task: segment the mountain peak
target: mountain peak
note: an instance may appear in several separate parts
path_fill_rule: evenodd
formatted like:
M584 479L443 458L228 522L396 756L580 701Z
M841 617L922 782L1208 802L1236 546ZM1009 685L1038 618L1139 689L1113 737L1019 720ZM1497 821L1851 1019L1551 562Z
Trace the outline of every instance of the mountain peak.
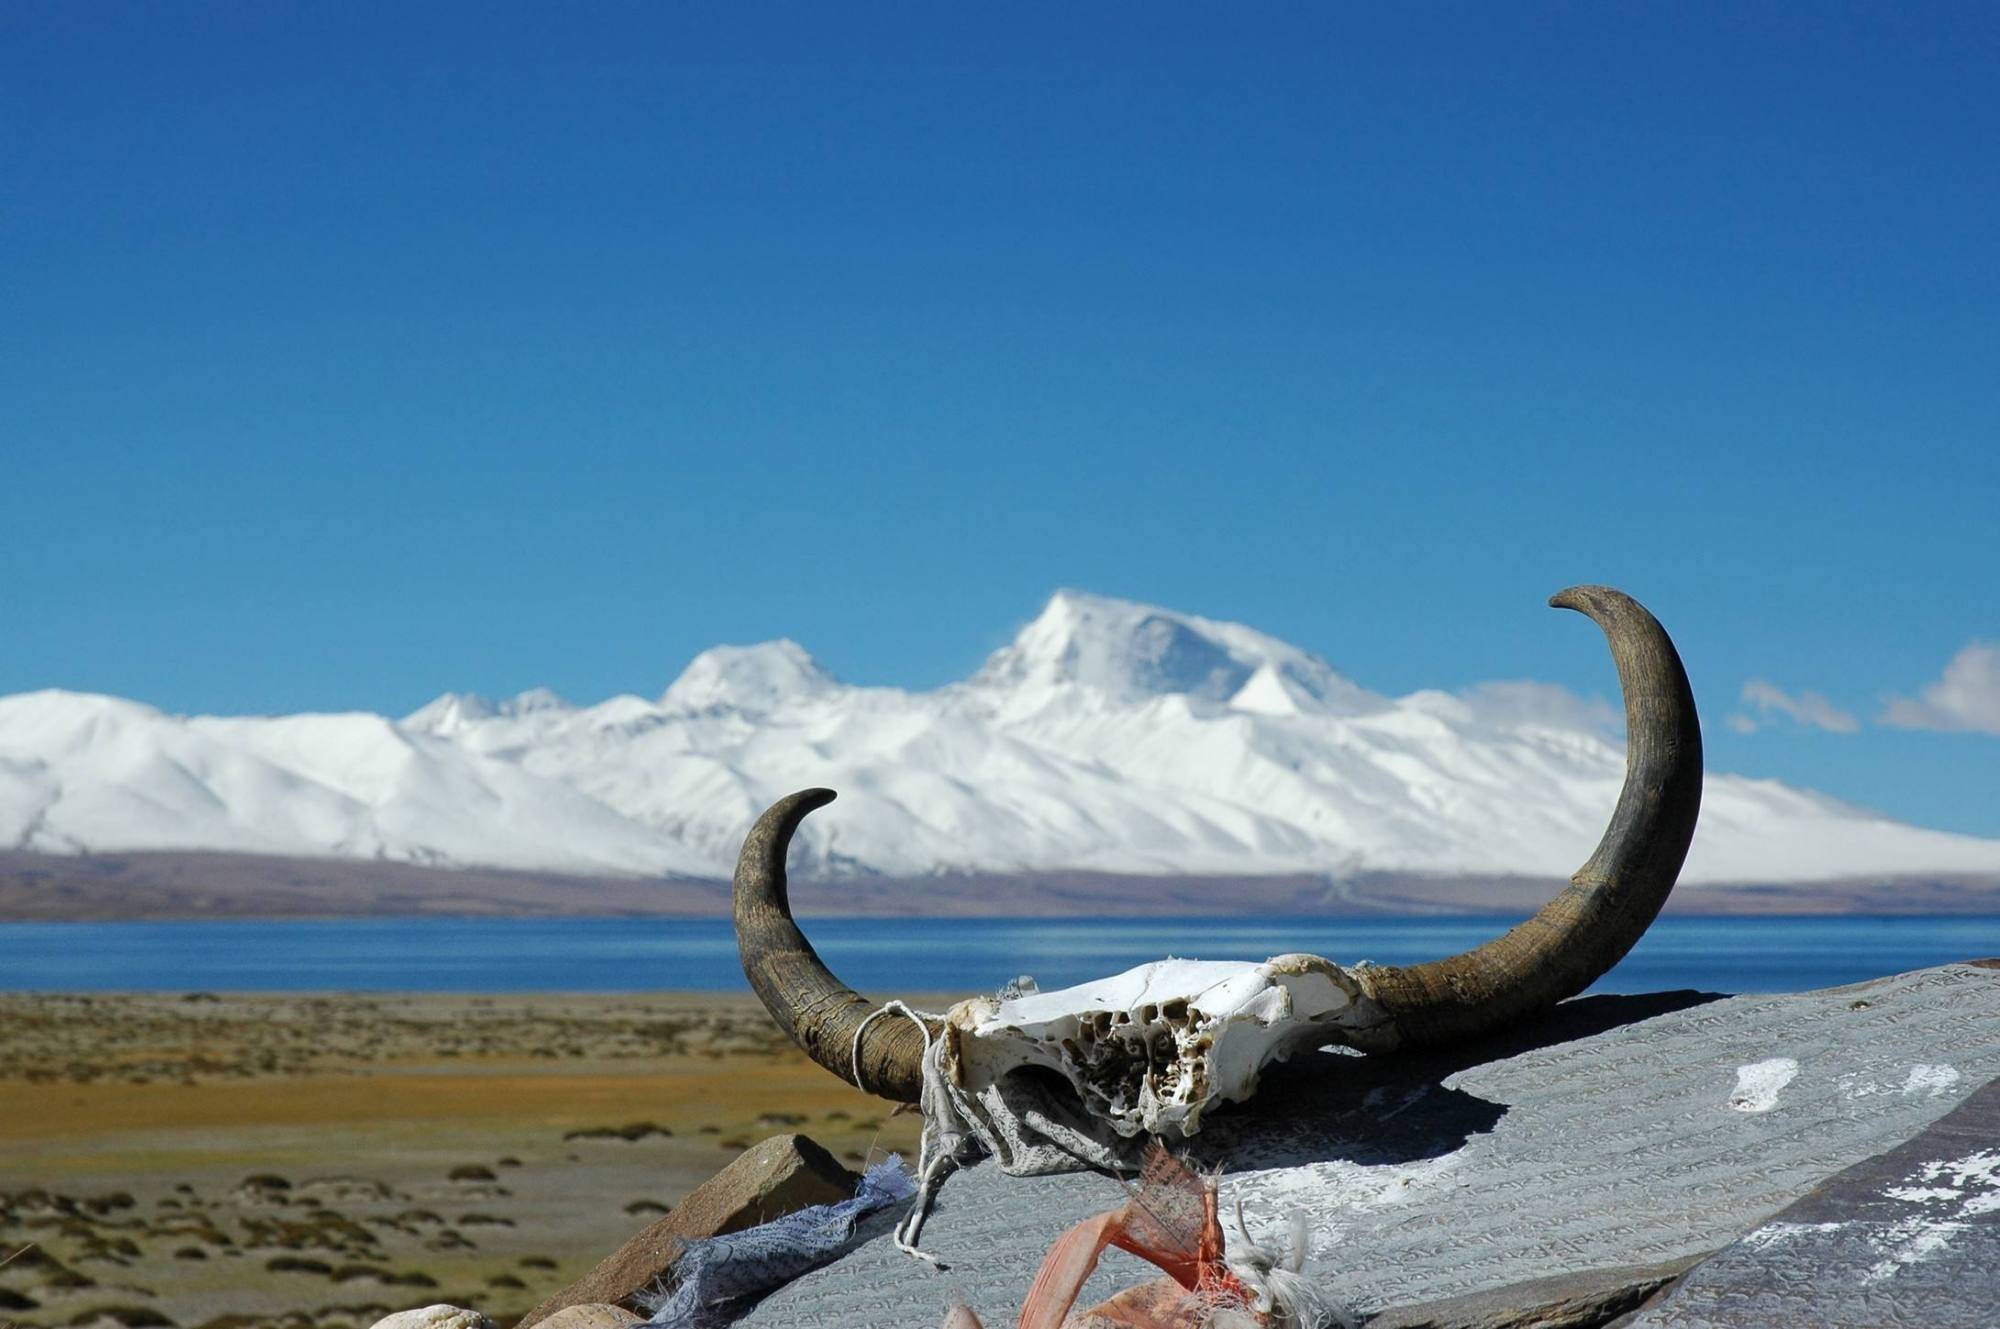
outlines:
M446 692L402 718L399 724L403 729L439 735L455 733L476 722L492 718L499 713L499 707L491 699L472 693Z
M1272 703L1280 684L1289 701L1310 709L1353 709L1369 696L1315 656L1245 626L1180 613L1138 602L1066 588L1055 591L1040 614L985 664L973 682L993 688L1082 687L1125 702L1174 693L1221 704L1237 697L1261 673L1268 675L1268 685L1253 690L1258 710Z
M559 712L573 710L571 703L547 687L537 687L523 691L499 707L502 713L512 716L540 712Z
M1597 842L1626 770L1614 706L1520 680L1390 699L1361 690L1314 656L1247 627L1069 589L1056 594L972 682L925 693L837 684L793 641L716 648L694 659L660 705L625 695L578 712L540 690L505 701L448 693L396 726L371 714L178 717L114 698L49 692L0 699L0 845L40 852L171 850L360 856L557 871L726 874L759 810L787 791L826 784L855 793L802 835L798 861L821 871L917 875L934 871L1214 873L1485 872L1562 876ZM1705 819L1684 875L1694 881L1799 881L1841 877L1994 872L2000 842L1913 828L1775 783L1711 773L1704 780Z
M513 718L539 713L560 713L574 710L570 703L544 686L524 691L509 699L497 702L480 694L447 692L397 722L402 729L442 736L458 732L479 722L502 717Z
M675 710L703 710L722 707L752 712L767 712L786 700L825 694L839 688L839 682L822 668L802 646L787 638L746 646L717 646L699 654L661 697L661 705Z

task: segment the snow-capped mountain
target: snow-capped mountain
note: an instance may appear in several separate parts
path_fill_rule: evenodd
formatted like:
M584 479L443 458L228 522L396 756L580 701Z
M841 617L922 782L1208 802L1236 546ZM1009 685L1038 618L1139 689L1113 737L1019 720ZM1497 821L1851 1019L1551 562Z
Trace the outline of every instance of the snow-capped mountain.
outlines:
M366 713L256 718L179 717L115 698L48 691L0 698L0 845L47 853L182 848L571 871L726 876L751 819L776 796L810 784L836 787L843 800L808 821L794 856L810 870L918 874L941 870L1091 869L1159 874L1397 871L1568 875L1596 846L1623 780L1622 713L1611 704L1525 681L1390 698L1359 687L1316 656L1246 627L1067 590L968 680L927 693L842 685L790 640L704 651L656 701L627 695L582 708L541 690L502 702L449 693L398 722ZM1711 773L1686 880L1802 881L1867 874L2000 871L2000 842L1921 829L1781 784Z

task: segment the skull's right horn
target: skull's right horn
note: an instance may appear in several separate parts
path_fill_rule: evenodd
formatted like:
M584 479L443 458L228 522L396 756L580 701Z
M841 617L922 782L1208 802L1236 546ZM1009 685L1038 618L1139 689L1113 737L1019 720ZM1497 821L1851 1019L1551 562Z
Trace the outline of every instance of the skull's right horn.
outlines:
M1595 852L1562 892L1529 919L1493 941L1454 957L1411 967L1369 966L1352 972L1389 1017L1399 1046L1426 1046L1485 1034L1581 992L1623 958L1660 912L1679 875L1696 826L1702 791L1702 743L1695 702L1678 653L1657 619L1632 598L1610 587L1583 584L1557 593L1549 605L1586 613L1605 632L1618 671L1627 715L1626 777L1609 825Z

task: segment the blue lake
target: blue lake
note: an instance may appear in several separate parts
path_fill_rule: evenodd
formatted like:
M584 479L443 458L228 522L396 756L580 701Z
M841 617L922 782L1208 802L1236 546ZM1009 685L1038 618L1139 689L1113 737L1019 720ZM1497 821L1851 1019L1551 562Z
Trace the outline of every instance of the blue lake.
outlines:
M0 990L87 991L532 991L745 990L728 919L513 919L376 918L330 920L0 924ZM831 967L855 987L877 993L993 990L1016 975L1033 974L1046 990L1165 956L1255 959L1304 950L1339 961L1416 962L1462 951L1504 931L1515 920L1490 918L1238 919L1162 917L1137 919L808 919L801 923ZM1688 988L1725 992L1806 990L1967 958L2000 955L2000 917L1847 917L1725 918L1674 916L1658 921L1630 956L1594 990L1628 992Z

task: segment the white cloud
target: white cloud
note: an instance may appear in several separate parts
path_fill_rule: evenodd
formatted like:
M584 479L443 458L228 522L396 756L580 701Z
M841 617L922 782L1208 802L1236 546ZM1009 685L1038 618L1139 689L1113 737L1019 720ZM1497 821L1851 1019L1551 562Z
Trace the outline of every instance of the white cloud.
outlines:
M2000 643L1974 641L1958 652L1946 666L1940 679L1924 688L1917 699L1891 697L1881 718L1884 724L1908 728L1978 732L2000 736Z
M1853 714L1839 708L1823 695L1805 690L1793 696L1765 680L1751 679L1742 688L1741 701L1761 716L1782 715L1799 725L1839 733L1853 733L1859 729L1859 722ZM1740 724L1734 716L1729 723L1740 732L1753 732L1758 724L1745 715Z
M1735 712L1727 716L1726 723L1733 731L1744 734L1756 733L1760 727L1756 721L1748 715L1740 712Z
M1622 726L1624 711L1601 697L1583 697L1559 685L1523 680L1509 680L1477 684L1456 694L1480 721L1507 726L1538 725L1594 731L1609 730Z

